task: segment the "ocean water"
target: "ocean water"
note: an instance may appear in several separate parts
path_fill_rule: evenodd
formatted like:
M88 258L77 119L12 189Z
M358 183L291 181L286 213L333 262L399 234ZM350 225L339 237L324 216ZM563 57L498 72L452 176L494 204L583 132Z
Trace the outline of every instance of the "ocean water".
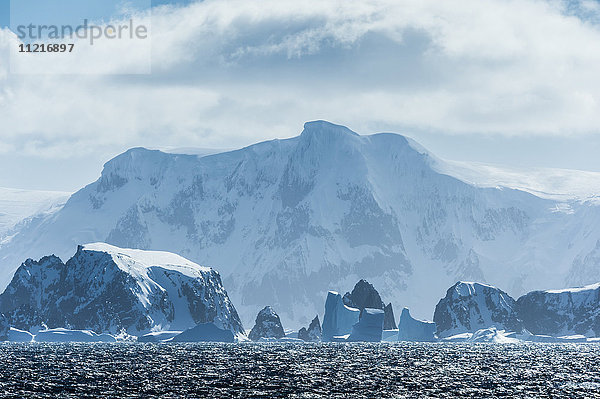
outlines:
M594 344L413 344L409 343L351 344L16 344L2 343L0 347L0 397L29 398L152 398L399 398L506 397L581 398L600 397L600 345Z

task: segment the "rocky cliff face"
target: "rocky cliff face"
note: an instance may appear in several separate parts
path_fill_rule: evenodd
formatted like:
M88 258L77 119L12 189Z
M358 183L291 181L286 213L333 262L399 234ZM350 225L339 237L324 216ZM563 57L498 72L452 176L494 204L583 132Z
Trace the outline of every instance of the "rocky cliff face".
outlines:
M516 301L505 292L495 287L479 283L459 282L447 290L446 296L440 300L435 309L434 320L437 326L437 333L439 337L445 337L464 332L474 332L481 329L492 327L502 330L521 332L523 325L517 314Z
M8 334L10 327L6 318L1 312L0 314L0 341L4 341L8 339Z
M584 287L560 290L536 291L527 294L519 298L516 303L516 308L525 328L532 333L556 336L579 334L591 337L600 337L600 283Z
M312 321L309 326L308 329L304 327L301 328L298 333L298 338L304 340L304 341L315 342L321 341L322 331L318 316L318 314Z
M96 332L119 333L122 329L133 336L156 330L184 330L200 323L212 322L236 335L244 333L240 319L223 286L219 274L210 268L202 267L172 253L123 249L99 243L79 247L75 255L65 264L57 256L48 256L36 261L29 259L17 270L10 284L0 298L0 312L4 313L10 325L19 329L30 330L46 326L51 328L89 329Z
M263 338L281 338L286 335L282 326L280 318L270 306L265 306L258 314L256 318L255 324L248 337L253 341L257 341Z
M343 297L343 301L346 306L359 309L362 313L365 308L380 309L384 311L384 329L396 329L392 305L391 303L385 306L377 290L367 281L361 278L357 283L351 292L347 292Z

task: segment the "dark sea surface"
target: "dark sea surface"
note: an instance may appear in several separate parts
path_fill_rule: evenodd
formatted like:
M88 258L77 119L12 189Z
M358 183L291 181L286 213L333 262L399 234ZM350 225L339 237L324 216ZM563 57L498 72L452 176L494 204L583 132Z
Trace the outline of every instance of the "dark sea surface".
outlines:
M600 397L600 344L421 344L399 343L365 344L65 344L5 344L0 344L0 397L29 398L96 398L100 397L139 398L161 397L168 398L324 398L512 397L540 397L549 398Z

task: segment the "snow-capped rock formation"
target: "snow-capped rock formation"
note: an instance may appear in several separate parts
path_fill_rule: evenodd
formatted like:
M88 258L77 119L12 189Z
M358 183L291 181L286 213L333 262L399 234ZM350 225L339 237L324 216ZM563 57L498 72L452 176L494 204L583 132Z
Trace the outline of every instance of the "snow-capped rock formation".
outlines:
M321 324L317 315L310 324L308 328L302 327L298 332L298 338L304 341L317 342L321 340L322 334Z
M541 334L554 336L579 334L588 337L600 337L600 283L579 288L575 288L558 290L538 291L531 292L519 298L516 303L516 308L525 328L533 334Z
M243 334L244 330L234 307L227 295L218 273L210 268L203 267L172 253L124 249L100 243L78 246L76 254L65 264L56 256L48 256L36 261L29 259L18 269L8 287L0 296L0 312L4 313L10 325L19 329L31 331L42 326L82 330L87 329L100 333L118 333L124 329L128 334L137 335L158 330L183 330L194 326L199 323L213 322L222 328L230 330L235 334Z
M458 282L447 290L446 296L440 300L436 307L433 320L437 326L437 336L446 337L466 332L474 332L481 329L494 327L500 330L504 330L518 332L522 331L523 325L517 314L515 300L503 291L495 287L479 283L465 282Z
M270 306L265 306L258 314L255 321L255 324L248 336L252 341L257 341L263 338L281 338L286 336L279 317Z
M362 312L365 308L380 309L384 310L385 315L384 322L384 329L395 329L396 327L391 303L385 306L379 294L372 284L361 278L356 284L351 292L347 292L343 297L343 301L346 306L359 309L362 316Z
M307 324L322 308L322 298L331 287L342 289L364 277L374 284L387 302L406 304L418 318L427 318L444 290L458 280L477 280L503 287L514 297L535 289L566 286L566 281L587 284L597 282L598 258L597 242L600 238L600 208L592 201L578 201L572 196L548 196L539 184L532 190L517 182L527 192L498 186L498 179L482 182L450 162L441 161L408 138L390 133L361 136L342 126L320 121L307 123L299 137L260 143L243 149L204 156L165 153L135 147L107 162L99 179L74 194L59 212L36 216L0 244L0 290L7 285L22 260L53 253L65 259L71 256L75 243L100 241L123 247L170 251L203 265L214 265L219 269L230 294L248 325L266 302L277 308L286 326L295 329ZM572 180L587 188L589 177L578 174Z
M332 341L334 337L347 335L351 333L354 325L359 321L360 313L359 309L349 307L344 304L341 295L334 291L329 291L325 303L325 312L322 327L322 342L328 342Z
M220 328L213 323L201 323L196 326L185 331L173 337L171 341L172 342L234 342L235 338L231 330L227 330Z
M380 309L375 309L365 308L362 313L359 322L354 325L351 333L347 340L350 342L380 342L382 338L384 318L384 312Z
M408 308L403 308L398 326L398 341L430 342L436 341L436 325L434 322L417 320L412 317Z

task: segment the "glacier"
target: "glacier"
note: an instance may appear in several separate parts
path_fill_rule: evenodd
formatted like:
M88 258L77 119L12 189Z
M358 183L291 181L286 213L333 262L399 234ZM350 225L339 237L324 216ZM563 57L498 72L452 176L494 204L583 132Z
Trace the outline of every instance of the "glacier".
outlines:
M600 217L598 176L590 173L535 171L533 184L487 166L459 164L439 159L411 139L392 133L360 135L347 128L323 121L308 122L298 137L267 141L237 150L197 155L133 148L105 163L100 178L72 195L62 207L30 217L0 241L0 290L7 286L19 265L27 258L37 259L52 253L67 260L80 242L103 242L120 247L171 252L219 270L232 301L236 304L243 323L251 325L257 312L268 304L278 309L283 325L296 329L309 324L316 314L323 315L323 299L331 288L340 292L363 277L376 286L387 302L411 309L416 318L431 319L434 306L447 287L460 280L479 281L502 287L514 298L530 291L600 282ZM573 191L573 195L561 195L560 190Z

